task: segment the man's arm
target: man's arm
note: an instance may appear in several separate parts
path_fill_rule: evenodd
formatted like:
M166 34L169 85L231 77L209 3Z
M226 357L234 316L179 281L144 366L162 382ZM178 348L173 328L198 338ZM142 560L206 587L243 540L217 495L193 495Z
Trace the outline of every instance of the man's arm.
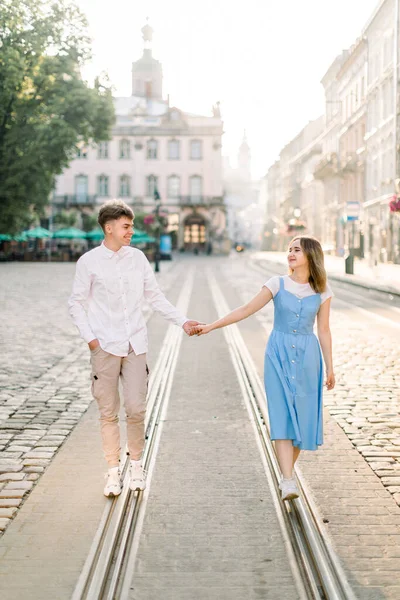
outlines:
M93 333L90 327L85 307L85 305L90 293L91 280L86 266L82 260L78 260L76 267L76 271L71 295L68 302L69 312L75 325L78 329L82 338L89 344L93 341L96 341L96 337ZM93 350L98 343L93 345Z

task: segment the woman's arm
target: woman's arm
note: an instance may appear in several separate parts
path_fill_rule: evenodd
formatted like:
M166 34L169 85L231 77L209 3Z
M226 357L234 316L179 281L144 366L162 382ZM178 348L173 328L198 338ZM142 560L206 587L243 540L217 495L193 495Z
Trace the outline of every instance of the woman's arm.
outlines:
M333 368L332 351L332 340L329 322L331 299L327 299L322 305L319 310L317 317L317 323L318 335L324 359L326 370L326 385L328 390L333 389L335 385L335 380Z
M200 335L208 333L213 330L227 326L240 321L250 316L258 311L266 305L273 297L272 292L264 286L256 296L246 304L239 307L220 319L208 325L194 327L191 331L191 335Z

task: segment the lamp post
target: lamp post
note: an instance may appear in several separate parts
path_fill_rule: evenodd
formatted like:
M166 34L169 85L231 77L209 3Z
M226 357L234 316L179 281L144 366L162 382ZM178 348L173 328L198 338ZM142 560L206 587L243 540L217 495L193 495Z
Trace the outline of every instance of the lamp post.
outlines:
M156 185L155 185L154 190L154 199L156 203L155 214L155 222L157 226L156 235L155 261L155 272L160 272L159 262L160 264L160 229L159 212L161 204L161 198Z

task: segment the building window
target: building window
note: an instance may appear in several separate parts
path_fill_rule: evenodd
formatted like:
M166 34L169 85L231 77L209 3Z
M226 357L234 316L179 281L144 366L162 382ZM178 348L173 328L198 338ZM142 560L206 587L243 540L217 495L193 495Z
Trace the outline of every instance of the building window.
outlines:
M149 175L147 178L147 196L150 197L154 197L155 191L158 187L158 178L154 175Z
M180 116L180 113L176 110L172 110L170 113L170 119L174 121L175 121L179 120Z
M158 157L158 143L157 141L152 139L147 142L147 159L157 159Z
M172 175L168 177L167 188L167 192L168 198L175 198L179 197L180 193L180 177L176 175Z
M75 178L75 192L76 198L79 202L83 202L87 201L88 195L88 177L85 175L77 175Z
M120 178L119 187L119 196L122 197L129 197L130 195L130 177L126 175L122 175Z
M123 159L129 159L130 157L130 141L124 139L120 141L120 158Z
M86 145L81 145L83 146L78 147L76 151L76 158L81 159L86 159L88 156L88 149Z
M180 144L179 140L169 140L168 143L168 159L173 160L178 160L180 157Z
M107 141L103 141L98 144L98 149L97 158L100 159L105 159L109 158L108 149L108 143Z
M190 158L194 160L198 160L202 159L202 141L200 140L191 140L190 145Z
M105 175L102 175L98 176L98 194L99 196L108 197L109 193L109 177Z
M189 182L189 192L191 200L195 200L198 201L201 199L202 193L202 177L197 175L195 175L190 177Z

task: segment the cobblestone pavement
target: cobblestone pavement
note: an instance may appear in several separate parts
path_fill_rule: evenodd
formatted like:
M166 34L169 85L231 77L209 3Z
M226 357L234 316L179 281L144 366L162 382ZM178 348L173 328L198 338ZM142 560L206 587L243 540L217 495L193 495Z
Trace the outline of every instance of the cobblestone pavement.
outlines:
M0 303L2 307L2 318L0 322L0 342L2 349L2 359L0 365L0 532L4 531L45 469L87 409L91 401L88 365L88 352L70 319L67 310L67 299L70 293L75 267L73 263L2 263L0 267ZM174 269L174 263L162 263L159 281L166 291L180 268ZM144 312L148 317L151 311L145 306Z
M360 314L357 308L345 303L338 291L338 297L333 299L331 324L333 339L334 364L336 379L336 386L334 390L324 395L324 405L349 438L400 506L400 365L398 349L399 328L375 319L373 315ZM259 317L269 332L273 321L273 311L266 310ZM243 297L251 296L250 281L254 276L249 273L249 281L241 282ZM393 309L394 318L400 323L397 309ZM257 287L253 282L252 291L256 292ZM335 293L335 282L331 284Z

